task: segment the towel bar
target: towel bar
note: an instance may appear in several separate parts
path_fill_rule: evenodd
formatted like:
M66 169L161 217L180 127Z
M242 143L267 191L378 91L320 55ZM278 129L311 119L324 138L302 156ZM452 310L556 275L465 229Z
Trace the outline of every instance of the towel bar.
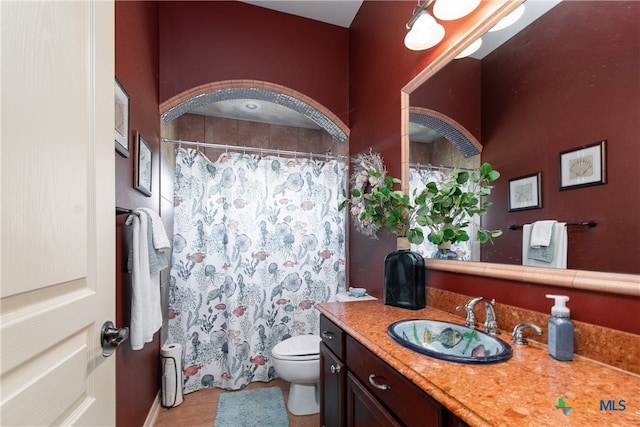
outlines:
M133 210L125 208L117 207L115 209L115 213L117 217L117 215L128 214L134 214L135 216L135 212Z
M586 221L574 223L568 223L565 225L570 226L585 226L591 228L596 227L598 223L594 220L589 220L591 221ZM515 230L523 228L523 225L516 225L514 224L507 227L511 230Z

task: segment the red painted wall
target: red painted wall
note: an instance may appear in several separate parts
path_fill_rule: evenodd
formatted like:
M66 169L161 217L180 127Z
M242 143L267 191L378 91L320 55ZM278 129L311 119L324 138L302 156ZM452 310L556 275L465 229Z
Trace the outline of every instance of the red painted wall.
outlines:
M158 3L145 1L117 1L115 5L115 48L116 76L130 97L130 111L129 158L116 154L116 206L132 209L146 207L158 211L160 203L159 145L160 129L158 107ZM146 344L142 350L133 351L128 341L124 343L116 350L116 421L118 426L142 426L160 387L159 332L151 343ZM131 284L127 266L128 247L123 235L123 225L127 215L116 216L116 324L120 327L130 325ZM133 188L133 180L136 130L141 134L153 152L152 169L152 197L147 197Z
M216 1L184 2L162 1L160 5L160 103L184 91L206 83L235 79L251 79L274 83L288 87L314 99L329 109L348 125L349 118L348 80L349 60L349 33L348 29L274 11L236 1Z
M454 60L424 83L410 95L410 105L432 109L453 119L473 135L481 142L481 61L471 58L464 58L458 60ZM451 102L451 100L463 100L463 102Z
M522 230L507 231L508 224L522 224L544 219L556 219L569 222L598 220L596 228L572 227L568 229L568 268L639 274L640 266L636 252L640 238L640 228L637 223L640 194L634 169L640 162L640 54L639 43L640 2L563 2L482 61L482 128L484 150L481 157L502 173L492 198L495 203L484 225L490 229L503 228L505 235L482 248L482 261L521 264ZM596 142L607 139L606 166L607 183L603 185L559 191L559 153ZM508 180L514 178L542 171L542 208L508 213Z

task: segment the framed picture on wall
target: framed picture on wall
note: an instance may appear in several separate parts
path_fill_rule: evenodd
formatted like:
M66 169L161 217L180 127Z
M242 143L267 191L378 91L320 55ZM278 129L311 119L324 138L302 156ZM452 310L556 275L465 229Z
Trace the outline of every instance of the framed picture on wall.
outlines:
M129 157L129 96L116 78L115 83L115 122L114 124L115 146L117 152L124 157Z
M560 190L564 190L588 186L606 184L606 140L593 144L566 151L560 153Z
M509 180L509 211L515 211L540 208L542 207L541 186L541 172L520 177Z
M137 131L136 133L136 155L134 163L134 188L147 196L151 196L152 166L152 152L147 143Z

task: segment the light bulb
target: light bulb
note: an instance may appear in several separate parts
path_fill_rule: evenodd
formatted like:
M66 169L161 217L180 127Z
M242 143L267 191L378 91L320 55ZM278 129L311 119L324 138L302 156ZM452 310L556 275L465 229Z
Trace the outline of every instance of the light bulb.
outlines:
M437 23L433 17L426 12L422 12L422 14L416 21L411 29L405 37L404 42L406 47L412 50L424 50L434 46L440 42L444 38L445 30L443 26Z

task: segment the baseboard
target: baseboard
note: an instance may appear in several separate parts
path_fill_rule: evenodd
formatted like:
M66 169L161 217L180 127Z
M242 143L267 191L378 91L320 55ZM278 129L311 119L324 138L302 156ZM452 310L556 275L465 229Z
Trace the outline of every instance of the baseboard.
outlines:
M161 401L160 397L161 391L158 392L150 409L146 419L142 427L153 427L156 421L160 411L161 407Z

